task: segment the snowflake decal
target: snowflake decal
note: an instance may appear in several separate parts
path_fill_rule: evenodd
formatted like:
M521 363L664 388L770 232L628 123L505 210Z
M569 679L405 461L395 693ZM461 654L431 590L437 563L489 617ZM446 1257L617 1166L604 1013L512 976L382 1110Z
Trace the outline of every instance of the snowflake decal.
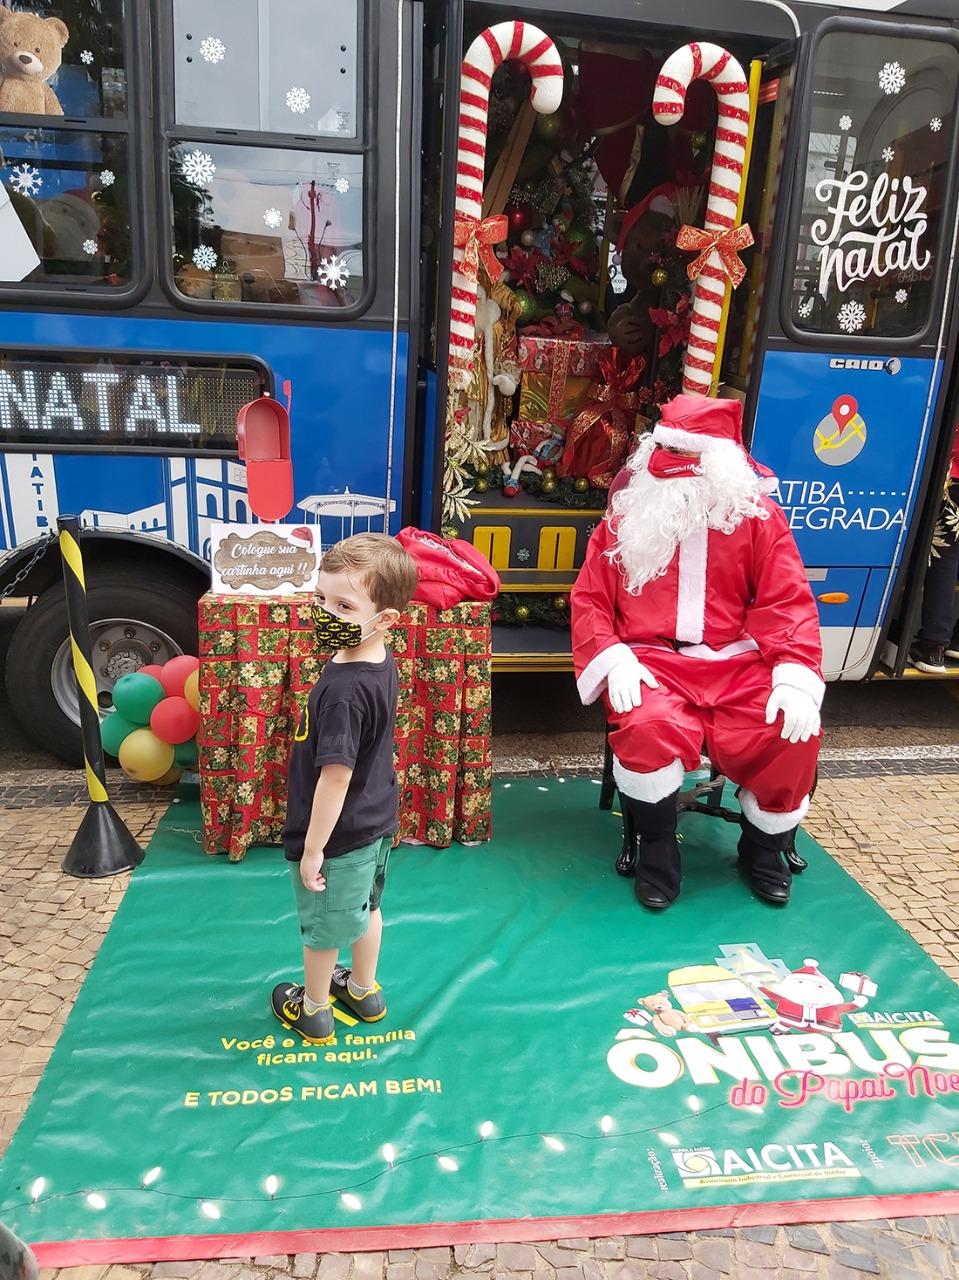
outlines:
M908 299L908 292L904 289L898 289L895 294L895 300L898 304L902 305L906 303Z
M23 164L12 169L11 185L15 191L21 194L31 196L37 194L41 187L43 180L38 170L28 164Z
M332 289L344 287L350 277L350 271L343 258L334 254L328 258L321 259L319 266L318 278L320 283Z
M269 228L276 229L281 225L282 219L281 211L275 207L271 207L266 209L263 215L263 221Z
M814 301L812 297L808 297L798 304L798 313L801 318L806 319L811 315L813 309Z
M350 188L350 182L344 177L338 177L335 181L334 186L336 191L340 194L345 194L349 192Z
M107 188L113 185L116 180L115 174L109 169L104 169L99 176L101 187Z
M839 128L843 131L848 131L852 125L852 118L847 114L843 114L839 120Z
M930 122L929 127L934 132L939 132L942 127L942 120L938 117L934 117Z
M211 271L217 264L217 254L210 246L204 245L200 245L194 251L192 257L193 263L200 269L206 271Z
M310 94L303 88L294 86L287 91L286 98L286 102L289 109L296 114L303 114L309 109L311 101Z
M880 87L885 94L890 95L898 94L904 87L906 78L904 69L898 61L893 61L885 63L879 72L878 79Z
M886 146L882 152L882 159L889 164L894 158L894 148Z
M183 175L187 181L195 185L204 186L211 181L216 172L216 166L211 155L196 149L186 155L182 164Z
M205 61L212 64L217 64L224 59L226 52L226 46L218 37L210 35L204 38L200 44L200 54Z
M97 254L97 243L95 239L89 238L83 242L82 247L85 253L91 256Z
M840 308L838 317L839 327L846 333L852 334L861 329L866 320L866 313L864 307L857 301L848 301Z
M524 563L530 559L530 550L527 548L520 548L516 553L516 559L521 562Z
M91 65L94 60L94 54L88 49L81 51L80 58L81 63L87 66Z

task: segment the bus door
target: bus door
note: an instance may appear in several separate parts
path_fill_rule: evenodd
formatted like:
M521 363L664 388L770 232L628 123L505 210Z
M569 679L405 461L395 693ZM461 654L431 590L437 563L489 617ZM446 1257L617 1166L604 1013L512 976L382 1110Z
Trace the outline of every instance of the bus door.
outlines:
M816 28L808 58L803 58L783 170L796 175L780 203L748 405L754 419L752 452L779 477L778 497L795 534L821 614L826 678L856 679L871 675L917 516L923 509L941 418L957 232L955 178L959 36L949 29L832 17Z

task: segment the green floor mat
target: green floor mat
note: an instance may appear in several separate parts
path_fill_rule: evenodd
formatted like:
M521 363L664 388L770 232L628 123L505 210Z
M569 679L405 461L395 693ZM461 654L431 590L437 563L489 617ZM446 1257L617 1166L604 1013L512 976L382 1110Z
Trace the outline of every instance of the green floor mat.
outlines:
M299 974L299 941L287 868L278 849L256 849L240 865L203 855L194 838L200 812L193 792L171 807L130 885L0 1172L0 1218L36 1247L45 1266L584 1235L955 1210L959 1079L959 991L912 940L807 836L799 844L809 863L784 911L755 899L735 871L736 827L696 814L682 819L685 881L682 897L666 914L649 914L613 870L620 820L597 809L598 789L590 780L496 782L496 839L478 848L396 850L384 901L387 924L380 977L390 1005L386 1020L369 1027L341 1017L335 1048L306 1048L269 1013L270 988Z

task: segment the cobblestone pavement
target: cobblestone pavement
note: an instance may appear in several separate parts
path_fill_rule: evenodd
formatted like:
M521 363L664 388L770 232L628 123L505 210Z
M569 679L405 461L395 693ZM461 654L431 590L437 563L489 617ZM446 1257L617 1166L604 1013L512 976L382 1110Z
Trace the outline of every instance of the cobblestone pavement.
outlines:
M793 1227L768 1227L535 1244L478 1245L346 1255L298 1255L121 1267L90 1266L43 1273L43 1280L267 1280L283 1276L314 1280L437 1280L476 1273L507 1280L720 1280L726 1276L765 1280L858 1280L873 1275L889 1280L959 1276L959 1217ZM0 774L0 1077L0 1150L5 1149L26 1107L82 981L122 897L128 876L99 881L65 881L58 866L80 816L75 776L55 771ZM959 759L951 747L919 755L890 751L881 762L854 751L827 756L806 827L914 937L949 975L959 981ZM595 736L578 758L562 753L563 740L524 741L525 759L498 760L509 768L595 769ZM146 842L167 801L132 787L117 793L117 806L140 841Z

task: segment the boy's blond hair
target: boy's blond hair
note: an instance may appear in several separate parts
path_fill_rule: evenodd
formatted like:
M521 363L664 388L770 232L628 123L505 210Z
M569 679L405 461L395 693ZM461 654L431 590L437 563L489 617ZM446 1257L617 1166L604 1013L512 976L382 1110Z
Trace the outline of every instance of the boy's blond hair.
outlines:
M347 572L358 575L377 610L391 608L402 611L410 601L416 589L418 576L414 560L394 537L384 534L371 532L352 536L333 545L322 557L321 571L333 573Z

